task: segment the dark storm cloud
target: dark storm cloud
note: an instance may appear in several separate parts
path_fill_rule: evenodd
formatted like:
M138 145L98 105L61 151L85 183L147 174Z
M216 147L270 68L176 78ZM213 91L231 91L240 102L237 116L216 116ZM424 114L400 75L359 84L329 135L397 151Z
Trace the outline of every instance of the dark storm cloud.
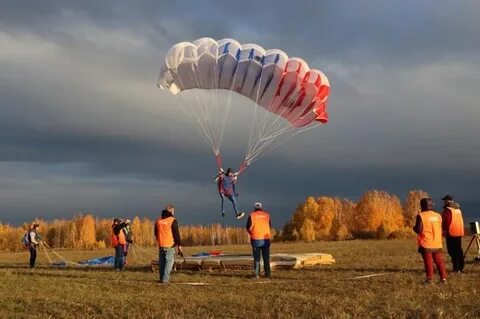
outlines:
M476 167L480 157L480 145L478 100L480 32L478 25L480 10L477 2L418 1L388 2L378 0L357 2L345 1L244 1L241 6L224 1L186 2L113 2L57 1L24 3L17 1L0 1L0 220L19 222L39 214L49 217L89 210L103 216L137 213L152 216L167 202L175 202L193 223L217 221L218 201L212 178L215 168L208 149L190 122L184 119L176 99L154 87L162 57L173 43L208 36L215 38L232 37L244 42L256 42L267 48L281 48L291 55L304 57L312 67L324 69L332 84L329 125L305 133L253 165L242 178L239 188L242 206L260 199L277 214L276 225L282 224L305 196L323 194L345 196L356 199L368 188L386 189L402 197L411 188L423 188L435 196L454 192L462 201L475 204L480 173ZM230 124L225 147L226 162L236 166L245 146L238 139L247 124L240 110L238 120Z

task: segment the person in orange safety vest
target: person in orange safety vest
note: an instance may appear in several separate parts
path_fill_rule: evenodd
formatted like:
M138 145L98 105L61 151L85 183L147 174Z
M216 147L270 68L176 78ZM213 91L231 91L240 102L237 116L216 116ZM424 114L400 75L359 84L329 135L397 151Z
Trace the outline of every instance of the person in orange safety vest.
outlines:
M446 238L447 250L451 258L453 266L453 270L455 273L459 273L463 272L464 266L464 256L462 246L462 238L464 235L464 224L462 214L462 212L458 203L454 201L452 195L447 195L442 198L444 202L442 217L443 222L442 223L443 233Z
M260 273L260 258L262 257L264 265L264 273L266 278L271 277L270 260L270 250L271 228L271 223L270 216L267 212L263 210L262 203L256 202L254 205L254 211L249 216L246 226L247 231L250 236L254 261L254 270L255 276L258 280Z
M179 255L183 257L183 254L180 235L176 218L174 217L175 209L173 205L168 205L162 212L161 218L158 218L155 223L154 233L156 238L159 249L159 269L160 283L165 284L169 283L170 274L174 264L175 258L175 247L176 247Z
M435 264L440 277L440 282L445 284L447 275L443 259L442 244L442 219L441 215L433 210L434 205L431 198L424 198L420 200L421 211L417 216L415 225L413 229L418 235L417 240L419 254L421 253L424 263L426 274L426 279L424 284L431 284L433 277L433 261Z
M111 239L112 245L115 250L115 257L114 268L118 271L122 271L124 266L124 249L127 242L125 234L123 230L122 221L118 218L114 218L112 226L112 234Z

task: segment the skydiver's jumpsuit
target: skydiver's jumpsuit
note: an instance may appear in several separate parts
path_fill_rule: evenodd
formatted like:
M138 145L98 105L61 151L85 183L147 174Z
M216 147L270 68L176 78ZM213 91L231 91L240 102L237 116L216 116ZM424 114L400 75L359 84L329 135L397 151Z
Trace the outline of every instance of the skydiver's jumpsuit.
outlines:
M218 187L219 194L221 198L221 205L222 215L225 211L224 210L224 201L225 197L229 199L232 203L235 213L237 216L239 213L237 207L235 196L236 196L235 183L235 177L221 175L218 179L217 185Z

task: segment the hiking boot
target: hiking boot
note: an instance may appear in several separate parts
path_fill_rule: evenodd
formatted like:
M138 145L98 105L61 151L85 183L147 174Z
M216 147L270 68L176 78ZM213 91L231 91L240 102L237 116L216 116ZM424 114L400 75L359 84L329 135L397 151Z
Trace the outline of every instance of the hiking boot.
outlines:
M246 213L242 212L236 215L236 219L240 220L241 219L246 215L244 214Z

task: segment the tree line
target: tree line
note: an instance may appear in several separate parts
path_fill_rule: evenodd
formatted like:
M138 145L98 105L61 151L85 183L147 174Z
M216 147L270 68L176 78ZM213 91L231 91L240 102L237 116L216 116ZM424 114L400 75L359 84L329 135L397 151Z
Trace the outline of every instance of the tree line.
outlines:
M323 196L317 197L310 196L303 202L299 204L291 218L279 232L273 231L275 240L293 241L338 240L369 238L381 239L388 238L401 238L414 236L412 229L417 213L420 211L419 202L422 197L429 197L427 193L421 190L413 190L409 192L403 202L396 196L383 191L374 190L366 192L357 203L344 198ZM69 219L56 219L52 221L36 220L32 223L40 224L40 233L47 244L54 248L87 249L99 249L111 246L111 231L112 219L96 218L91 214L81 214ZM219 224L207 225L198 225L179 226L182 240L184 246L237 244L249 244L249 236L243 227L226 227ZM17 251L22 249L21 238L30 225L26 223L18 227L0 223L0 250ZM154 221L147 218L141 218L137 216L131 222L134 243L140 246L151 247L156 245L154 237Z
M423 190L413 190L409 192L403 202L396 196L384 191L373 190L365 193L356 203L344 198L321 196L316 198L312 196L308 197L303 203L299 204L290 221L284 226L280 238L284 240L300 240L304 241L325 240L370 239L404 238L414 236L412 228L414 224L416 216L420 210L419 200L429 195Z
M112 219L96 218L91 214L73 216L72 220L62 219L56 219L50 222L37 219L32 222L40 225L40 234L42 238L47 244L53 248L86 249L101 249L111 246L111 231ZM205 225L195 225L179 226L183 246L213 245L244 244L249 242L248 235L244 227L226 227L219 224ZM18 227L0 223L0 250L13 251L19 251L24 248L21 239L30 225L26 223ZM131 222L134 244L144 247L151 247L156 245L154 234L154 221L148 218L141 218L137 216Z

